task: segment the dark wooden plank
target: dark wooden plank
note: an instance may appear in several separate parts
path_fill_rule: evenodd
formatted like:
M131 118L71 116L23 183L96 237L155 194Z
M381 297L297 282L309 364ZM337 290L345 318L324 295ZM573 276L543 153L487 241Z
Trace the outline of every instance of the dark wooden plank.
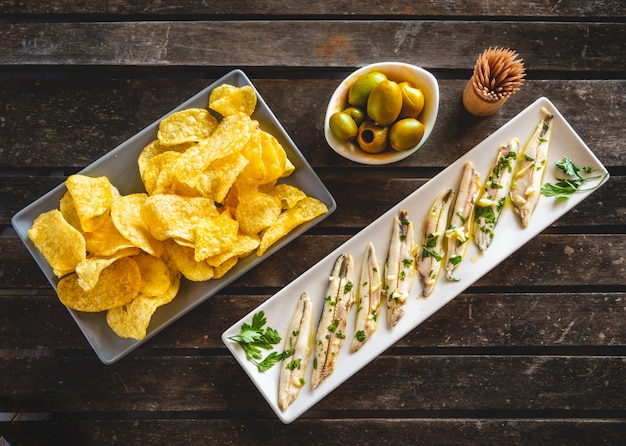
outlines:
M588 446L592 444L620 445L626 433L626 421L618 419L550 419L508 418L501 415L493 419L449 417L431 419L425 418L378 418L358 419L346 418L301 419L287 426L274 419L267 420L170 419L74 420L55 417L55 421L24 421L12 423L0 423L0 430L11 446L29 446L50 443L101 446L140 444L147 446L158 446L171 443L234 446L243 445L292 444L296 438L302 444L375 444L383 446L413 444L418 439L421 444L442 445L475 445L486 446L542 444L566 444L570 446Z
M188 80L115 80L107 79L85 80L5 80L0 85L0 95L3 99L3 108L0 112L0 137L0 168L21 170L64 167L76 170L94 161L189 98L212 82L204 79ZM440 79L440 105L438 122L429 140L416 154L399 163L372 171L405 167L441 168L448 165L502 126L539 97L544 96L551 100L585 142L608 167L623 166L626 152L621 136L621 123L626 120L626 97L622 94L626 86L623 80L572 81L554 80L530 80L493 116L481 119L472 118L464 110L460 99L466 81ZM323 122L328 99L338 84L339 79L252 79L261 94L309 162L316 168L327 167L358 168L365 172L369 170L340 157L329 148L323 136Z
M315 406L313 410L330 411L340 418L342 412L375 411L391 416L395 413L409 411L546 411L557 412L562 416L573 410L580 416L586 412L603 411L618 413L626 411L626 400L615 397L626 393L626 382L623 378L626 356L560 356L436 355L383 356L374 360ZM218 411L224 419L233 415L260 412L262 417L273 416L266 402L234 359L228 356L200 357L196 356L146 357L129 358L109 366L103 366L97 358L67 357L5 358L0 364L3 380L11 385L0 388L0 411L43 412L78 412L85 413L142 411Z
M622 234L542 234L529 242L476 282L476 286L495 288L544 287L579 286L602 287L623 287L625 278L623 253L626 248L626 236ZM293 280L347 240L350 236L336 235L319 236L303 235L247 273L232 283L232 287L281 287ZM0 252L4 253L0 261L0 275L3 279L5 289L33 289L49 287L43 275L17 237L0 236Z
M351 0L344 0L308 2L276 0L242 0L235 2L227 0L219 0L208 2L198 2L185 0L169 1L165 4L148 0L133 1L121 0L102 2L85 2L78 0L58 2L23 2L12 0L0 0L0 14L75 14L77 10L84 14L115 14L120 21L127 15L139 16L146 15L222 15L235 16L244 20L257 15L270 16L312 16L323 15L354 16L407 16L411 15L424 16L448 16L461 17L478 15L484 17L496 16L513 17L602 17L613 18L626 15L624 4L618 0L606 0L590 2L585 0L577 0L552 4L539 0L526 1L518 0L495 4L486 0L471 2L434 2L426 0L389 0L383 4L375 3L364 6Z
M413 21L409 20L387 21L275 21L257 20L253 21L161 21L155 22L37 23L9 24L0 29L0 65L84 65L164 67L173 65L192 66L323 67L342 67L357 66L379 60L393 60L408 61L432 68L464 69L473 66L477 55L490 45L514 48L523 56L528 69L535 70L599 71L618 73L624 71L625 63L620 54L626 35L625 23L569 22L554 22L547 28L543 22L490 21L478 24L474 21ZM290 36L282 40L278 36Z
M575 349L586 352L591 347L626 347L626 332L623 314L626 309L622 293L507 293L463 293L394 345L394 349L471 348L499 352L532 348ZM2 356L45 355L54 351L57 356L66 356L65 350L85 350L84 355L91 356L91 348L70 315L53 294L43 292L37 295L6 294L0 297L0 348ZM217 294L143 345L140 350L152 350L166 355L178 348L196 352L205 349L225 349L221 339L221 333L252 311L272 295Z

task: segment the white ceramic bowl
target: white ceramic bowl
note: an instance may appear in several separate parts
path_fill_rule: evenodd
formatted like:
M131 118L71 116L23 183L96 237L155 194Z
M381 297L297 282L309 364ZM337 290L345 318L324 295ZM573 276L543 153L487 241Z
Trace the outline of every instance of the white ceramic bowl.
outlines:
M335 152L350 160L364 164L375 165L388 164L402 160L415 152L426 142L434 127L438 113L439 103L439 89L437 80L431 73L424 69L410 64L395 62L383 62L365 66L355 71L342 81L333 94L330 100L325 117L324 128L326 140ZM329 126L329 120L331 115L346 108L348 91L357 78L372 71L380 71L390 79L398 82L407 81L422 90L425 98L425 106L420 118L425 127L424 135L416 146L408 150L399 152L390 149L378 154L371 154L364 151L351 142L342 142L335 137Z

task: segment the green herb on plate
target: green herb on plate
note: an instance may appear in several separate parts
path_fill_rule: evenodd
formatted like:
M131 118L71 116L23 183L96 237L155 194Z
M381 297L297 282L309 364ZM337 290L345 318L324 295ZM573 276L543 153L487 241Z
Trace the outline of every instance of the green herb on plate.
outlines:
M557 178L557 183L547 183L542 186L541 193L546 196L558 199L568 199L576 192L593 190L602 185L608 174L588 176L596 170L590 167L578 167L571 159L566 156L560 161L556 162L556 166L568 176L568 178ZM601 181L594 187L587 189L580 189L581 185L587 181L593 180L601 177Z

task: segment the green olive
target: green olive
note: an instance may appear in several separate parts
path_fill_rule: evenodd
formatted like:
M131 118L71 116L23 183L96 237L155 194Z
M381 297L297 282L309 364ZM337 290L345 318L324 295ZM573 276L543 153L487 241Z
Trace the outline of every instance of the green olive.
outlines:
M400 114L400 118L418 118L424 107L425 100L424 95L421 89L414 87L408 82L403 82L399 84L402 91L402 108Z
M382 126L387 126L394 122L399 116L402 106L402 92L400 87L395 81L385 80L376 85L373 89L368 99L367 106L367 115L375 122Z
M329 119L329 125L332 132L336 138L343 142L349 141L357 135L358 127L353 118L348 114L344 112L335 112Z
M362 107L366 105L368 98L374 86L387 78L383 73L377 72L370 72L359 77L350 88L348 94L348 100L349 104L360 107Z
M388 127L377 125L374 121L367 120L360 125L358 130L357 141L362 150L369 153L379 153L386 149L387 145Z
M354 107L349 107L344 110L343 112L347 114L352 117L352 118L358 126L359 125L364 121L366 117L364 111L360 108L356 107L352 106Z
M421 122L414 118L406 118L398 121L392 126L389 132L389 141L392 148L397 151L401 151L408 150L416 146L420 142L423 137L425 129L424 125Z

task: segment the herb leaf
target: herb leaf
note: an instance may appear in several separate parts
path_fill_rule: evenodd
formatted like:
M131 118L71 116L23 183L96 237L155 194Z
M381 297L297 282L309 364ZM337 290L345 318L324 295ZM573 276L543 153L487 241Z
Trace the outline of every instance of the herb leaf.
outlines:
M276 363L293 354L293 351L285 351L281 353L275 352L271 352L264 359L260 349L268 350L272 350L274 345L280 342L281 338L277 330L271 327L263 328L267 322L263 311L260 311L253 315L252 324L242 323L240 334L229 337L229 340L236 342L244 349L247 359L255 364L260 371L264 372L268 370Z
M584 191L593 190L603 184L604 180L609 174L589 176L583 176L579 173L592 174L596 170L590 167L579 167L567 156L562 160L555 163L558 168L568 176L568 178L557 178L557 183L547 183L542 186L541 193L548 197L553 197L557 199L569 199L576 191ZM588 189L579 189L583 182L600 178L602 179L595 187Z

